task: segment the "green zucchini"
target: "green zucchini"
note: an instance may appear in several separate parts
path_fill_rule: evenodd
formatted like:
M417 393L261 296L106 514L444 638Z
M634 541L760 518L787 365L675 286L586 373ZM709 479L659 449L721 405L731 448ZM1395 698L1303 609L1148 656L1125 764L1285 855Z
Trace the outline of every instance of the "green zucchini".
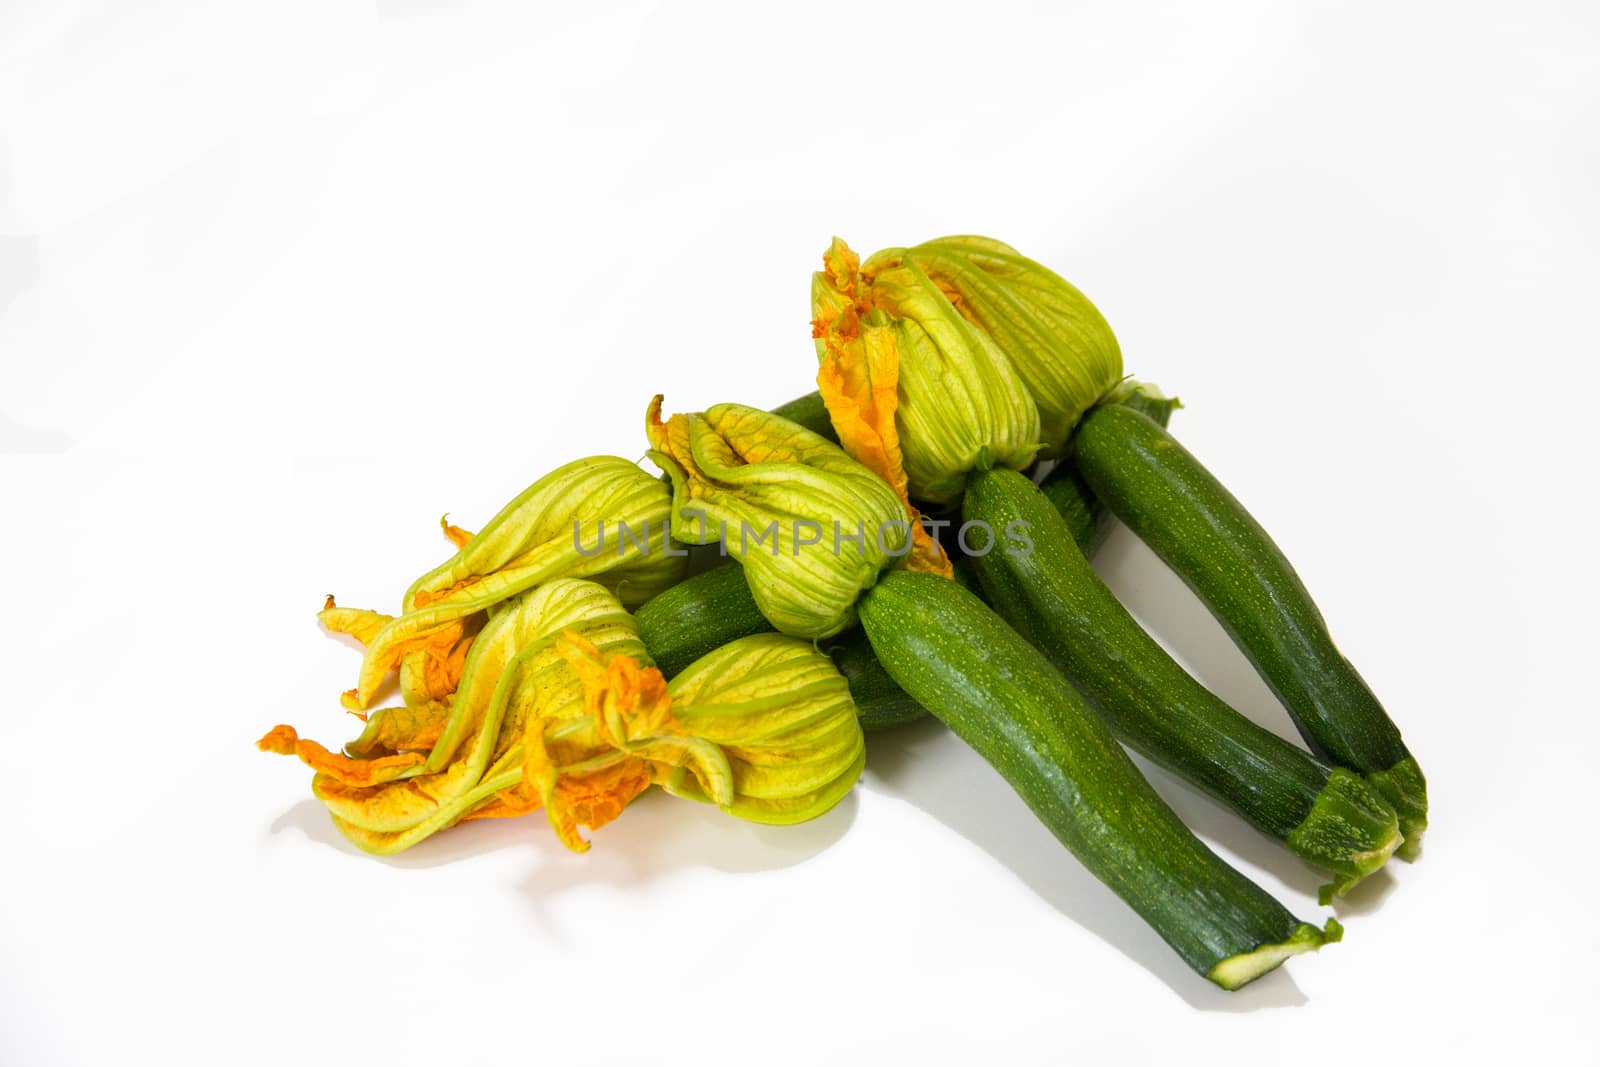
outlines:
M640 636L657 667L669 680L701 656L738 638L773 630L756 606L740 565L730 563L711 568L657 594L634 612Z
M963 506L964 518L998 531L1025 531L1027 542L1005 545L973 560L989 604L1019 632L1041 650L1089 700L1123 742L1212 795L1309 862L1336 875L1321 897L1325 904L1383 865L1401 841L1395 812L1365 780L1343 768L1331 769L1305 751L1245 718L1193 678L1153 640L1099 578L1073 540L1071 529L1041 492L1017 472L997 469L970 477Z
M881 663L896 682L992 764L1063 844L1149 923L1192 968L1224 988L1232 990L1278 966L1287 957L1338 939L1342 931L1333 919L1325 931L1303 922L1201 843L1151 788L1101 720L1044 656L959 583L925 574L897 571L884 574L858 604L862 625Z
M857 706L862 729L869 732L896 727L926 717L926 710L898 686L879 662L864 632L857 627L838 638L828 650L848 683L852 698Z
M1183 446L1155 421L1126 406L1104 406L1084 417L1075 436L1075 462L1093 492L1191 587L1237 643L1289 711L1306 741L1319 755L1366 775L1397 811L1406 841L1398 853L1405 859L1415 857L1427 822L1426 784L1420 768L1377 698L1333 643L1320 612L1283 553L1247 511Z
M722 565L706 571L658 594L634 613L640 636L657 667L669 680L701 656L736 639L773 629L756 606L740 565ZM921 717L926 713L900 690L877 663L859 627L831 641L827 648L847 680L864 729L871 731L894 727Z
M1063 461L1056 464L1040 482L1040 488L1072 530L1073 537L1085 556L1093 558L1108 537L1115 523L1115 516L1093 493L1072 461ZM1129 405L1145 413L1164 427L1168 425L1173 411L1182 406L1178 399L1166 397L1152 384L1125 379L1101 403Z

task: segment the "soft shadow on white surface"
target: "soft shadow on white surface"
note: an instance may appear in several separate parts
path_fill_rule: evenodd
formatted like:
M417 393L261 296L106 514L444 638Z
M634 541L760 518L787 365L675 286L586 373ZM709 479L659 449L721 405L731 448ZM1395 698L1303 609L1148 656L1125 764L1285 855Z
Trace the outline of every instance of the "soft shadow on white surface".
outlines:
M1001 776L934 721L926 721L874 736L869 743L869 786L917 805L994 857L1055 908L1156 976L1192 1007L1205 1011L1242 1012L1303 1005L1307 999L1283 967L1237 992L1227 993L1194 974L1133 910L1095 879L1036 819ZM1179 810L1187 822L1191 813Z
M1379 910L1398 884L1394 873L1396 865L1405 866L1403 861L1391 859L1390 863L1365 879L1347 894L1334 902L1333 909L1342 920L1371 914Z

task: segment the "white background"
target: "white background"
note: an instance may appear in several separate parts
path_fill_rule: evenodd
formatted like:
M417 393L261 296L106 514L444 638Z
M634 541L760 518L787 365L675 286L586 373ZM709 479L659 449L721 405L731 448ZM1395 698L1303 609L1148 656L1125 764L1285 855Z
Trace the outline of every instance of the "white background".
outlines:
M0 1062L420 1063L1141 1063L1499 1057L1592 1063L1596 1044L1594 558L1596 300L1600 289L1600 38L1592 5L986 5L979 11L808 5L787 20L743 8L389 2L33 4L0 8L0 506L3 510L6 830L0 852ZM835 232L864 252L953 232L993 234L1061 271L1091 295L1119 332L1129 370L1185 398L1173 427L1274 531L1428 770L1434 813L1423 862L1375 880L1339 909L1348 939L1230 996L1203 983L1061 849L985 765L935 725L875 738L864 783L831 814L802 828L763 829L653 794L571 856L539 818L459 827L392 861L357 855L309 797L307 770L252 746L277 721L334 745L357 729L336 703L359 657L315 625L322 595L391 611L408 581L446 555L439 513L472 528L549 467L587 453L643 454L643 406L658 389L676 411L729 399L769 406L810 389L807 277ZM1198 675L1249 714L1287 731L1283 714L1194 599L1122 530L1099 561L1116 590ZM1307 918L1318 875L1164 774L1154 781L1201 833Z

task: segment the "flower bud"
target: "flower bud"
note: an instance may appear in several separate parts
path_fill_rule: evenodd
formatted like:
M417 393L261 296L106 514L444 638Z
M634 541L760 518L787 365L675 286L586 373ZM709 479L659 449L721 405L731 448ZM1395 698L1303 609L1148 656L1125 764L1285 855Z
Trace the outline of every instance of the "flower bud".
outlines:
M676 720L687 733L717 743L726 757L731 776L731 800L717 801L731 814L760 823L787 824L809 820L832 808L857 781L866 760L864 738L848 683L832 660L808 641L767 633L740 638L702 657L673 678L668 690ZM679 770L659 779L666 792L698 800L712 800L698 779Z
M812 276L813 331L820 363L818 383L845 448L894 484L903 476L910 497L942 504L960 497L968 472L999 466L1020 469L1033 462L1040 436L1038 413L1021 377L996 342L957 312L941 289L900 248L879 253L865 264L837 237L824 259L825 270Z
M672 531L677 539L698 545L721 541L725 551L740 560L757 606L774 628L797 637L819 638L833 635L853 623L856 597L875 582L880 571L910 551L910 520L903 504L888 484L833 443L781 417L741 405L719 404L704 412L661 419L661 396L656 396L646 413L651 459L669 473L673 486Z
M864 738L846 681L829 657L804 640L768 633L739 639L697 660L668 685L658 671L625 652L609 655L575 633L563 636L559 649L584 688L586 717L581 719L543 707L531 716L526 732L523 787L510 793L506 813L514 813L520 796L523 811L542 806L559 838L577 852L590 847L576 827L596 828L614 818L650 783L674 795L711 803L740 818L771 824L792 824L819 816L835 805L857 782L865 759Z
M448 692L453 673L446 665L466 647L476 615L518 594L558 577L589 577L613 589L626 605L636 605L680 579L686 562L684 551L672 544L667 534L671 504L670 488L628 460L603 456L575 461L539 479L461 546L456 555L414 582L403 600L403 611L369 635L357 687L345 696L347 708L365 709L385 677L405 660L408 696L441 697ZM426 677L430 664L440 667L437 678ZM466 533L446 526L455 541Z
M984 237L958 236L936 239L908 249L887 250L869 258L863 272L882 271L904 263L914 264L943 292L959 314L986 334L1010 359L1038 408L1044 457L1059 456L1077 420L1123 377L1121 351L1109 325L1090 301L1065 279L1002 243Z

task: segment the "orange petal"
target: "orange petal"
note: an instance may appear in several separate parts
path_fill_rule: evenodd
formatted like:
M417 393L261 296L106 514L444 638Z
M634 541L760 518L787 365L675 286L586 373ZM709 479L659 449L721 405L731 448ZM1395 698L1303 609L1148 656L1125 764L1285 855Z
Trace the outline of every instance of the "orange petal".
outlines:
M458 549L463 548L471 541L474 535L462 528L449 523L447 514L440 518L440 524L445 535Z
M584 682L586 710L595 718L599 738L606 744L619 749L639 739L679 732L671 714L665 679L655 667L644 667L630 656L617 653L604 662L595 645L574 631L566 630L557 641L557 650Z
M643 760L628 759L587 775L562 777L557 781L547 809L547 816L558 837L568 848L578 852L587 852L590 843L576 832L579 824L595 830L618 817L626 806L651 784L650 766Z
M450 664L454 652L463 663L467 649L462 644L471 617L456 618L419 629L411 624L411 616L402 616L385 622L384 631L369 648L361 669L358 687L345 693L340 702L349 710L364 710L384 678L399 667L406 657L418 652L425 652L443 665ZM453 691L460 672L458 663L452 674L446 669L438 681L425 687L426 699L439 699ZM415 606L419 608L476 582L476 576L441 592L418 592L415 598ZM399 636L392 636L408 629L415 631Z
M919 511L907 504L912 533L912 549L907 560L907 569L934 574L947 578L954 578L953 565L941 545L935 542L921 523Z
M823 259L830 286L853 302L841 310L829 310L813 322L813 337L823 342L817 383L844 451L886 480L906 506L913 542L907 568L952 577L954 573L946 554L921 525L919 512L910 504L904 461L895 421L898 404L899 353L892 328L863 321L869 297L861 280L859 257L837 237Z
M496 794L488 804L463 816L461 821L490 818L511 818L523 816L539 810L543 805L542 798L519 785Z
M466 658L474 639L487 620L487 612L481 612L453 622L402 658L402 690L409 703L422 703L443 700L455 693L459 685ZM453 643L445 645L453 637Z
M346 785L365 786L377 784L394 779L406 770L425 763L426 753L411 752L369 760L354 759L330 751L320 744L299 738L295 730L287 725L278 725L256 742L259 749L285 755L295 755L312 768Z
M823 256L824 268L836 289L849 296L857 295L861 262L859 256L841 239L835 235L828 250Z

